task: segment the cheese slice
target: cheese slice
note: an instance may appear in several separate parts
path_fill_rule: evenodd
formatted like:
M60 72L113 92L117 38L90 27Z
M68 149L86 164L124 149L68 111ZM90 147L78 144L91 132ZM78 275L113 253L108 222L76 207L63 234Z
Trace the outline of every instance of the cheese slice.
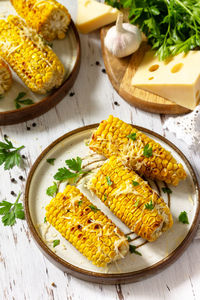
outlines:
M200 100L200 70L199 66L200 60L200 51L190 51L186 54L182 53L165 61L159 61L158 57L155 56L155 52L151 51L147 51L141 63L132 80L132 86L143 89L149 91L174 102L182 106L192 110L199 104Z
M91 32L115 21L116 21L119 12L116 8L112 8L111 6L92 0L78 0L78 11L76 25L78 29L80 32L85 34Z

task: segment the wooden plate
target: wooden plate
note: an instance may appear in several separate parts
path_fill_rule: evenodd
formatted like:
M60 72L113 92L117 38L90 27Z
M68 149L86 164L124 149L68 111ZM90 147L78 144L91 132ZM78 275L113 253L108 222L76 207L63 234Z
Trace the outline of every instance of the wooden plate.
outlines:
M77 76L80 66L81 52L79 34L72 20L67 33L66 39L62 40L57 40L53 41L53 50L61 60L66 70L65 79L63 83L59 88L54 90L50 93L46 95L39 95L31 92L24 84L14 72L12 72L13 76L13 84L10 90L6 94L4 98L0 100L0 125L7 125L14 124L26 121L34 118L39 116L43 114L59 103L66 95L73 85ZM14 100L17 97L18 93L22 91L27 93L27 98L31 98L35 104L26 106L16 110ZM0 17L7 17L8 14L17 14L8 0L2 0L0 7Z
M107 284L125 283L137 281L157 272L169 265L179 257L190 243L195 233L199 223L200 201L199 188L195 174L190 164L184 155L171 143L161 136L149 130L140 127L136 127L157 141L173 154L178 161L183 164L187 173L187 177L186 181L180 183L178 187L170 187L173 192L171 198L171 211L173 216L174 222L172 229L165 233L155 242L142 245L145 241L140 238L135 239L132 243L137 246L140 246L139 251L143 254L140 256L129 253L126 258L120 261L117 266L111 263L108 270L104 268L99 268L93 265L67 241L51 226L44 222L45 210L45 206L50 202L51 198L46 195L46 189L53 183L53 176L60 167L64 166L66 159L78 156L83 157L87 156L90 152L88 148L85 144L85 140L89 138L91 134L98 124L95 124L77 129L66 134L55 141L43 151L34 164L31 170L27 181L25 195L25 209L27 222L34 239L46 257L55 264L67 272L83 280ZM131 231L116 217L109 210L97 197L93 196L85 189L83 182L79 187L82 192L110 218L125 234ZM185 211L188 213L189 225L178 222L178 217L181 211ZM56 158L54 167L46 162L46 158ZM52 247L54 239L60 239L61 243L55 248ZM159 182L158 184L160 188L165 185ZM162 195L167 202L167 194ZM156 186L151 182L151 183L156 190ZM135 234L131 235L133 239Z
M149 47L146 42L142 43L138 51L131 56L124 58L118 58L114 56L108 51L104 45L104 41L106 34L108 30L111 26L107 26L101 29L101 40L102 52L105 66L107 73L112 85L121 97L128 102L133 105L143 110L150 112L162 114L184 114L190 112L190 110L186 108L180 106L168 100L149 92L136 88L131 85L131 81L145 53Z

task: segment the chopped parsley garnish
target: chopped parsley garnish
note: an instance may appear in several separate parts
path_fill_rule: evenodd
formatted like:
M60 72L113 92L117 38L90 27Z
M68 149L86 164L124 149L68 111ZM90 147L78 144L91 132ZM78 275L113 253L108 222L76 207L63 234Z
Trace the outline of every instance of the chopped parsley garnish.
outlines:
M46 223L47 222L46 217L45 215L44 219L44 223Z
M46 193L47 195L52 197L57 193L58 189L57 183L55 181L54 184L51 186L47 188Z
M132 245L129 245L129 249L130 253L134 253L138 255L142 256L142 254L136 250L136 246Z
M139 184L139 182L132 180L133 187L134 186L138 186Z
M4 169L7 170L12 169L15 165L19 166L22 159L21 155L20 154L20 150L24 148L24 146L19 147L17 148L6 138L5 137L5 142L0 142L0 164L1 166L4 162Z
M107 194L104 194L104 199L106 202L107 198Z
M151 199L150 202L145 204L145 208L149 210L153 210L154 206L153 202L152 201Z
M23 99L26 95L26 93L24 92L20 92L14 101L15 103L16 110L17 109L21 108L21 105L29 105L34 104L33 100L29 99L30 98L24 99L22 101L22 97Z
M134 204L135 207L138 207L139 203L139 200L137 200Z
M151 146L150 148L148 143L147 146L146 144L143 150L143 155L148 158L152 156L153 155L153 151Z
M59 245L60 244L60 240L56 239L58 240L54 240L53 243L53 247L55 247Z
M3 200L4 201L0 202L0 215L2 215L2 222L4 225L5 226L12 226L16 223L16 219L25 219L25 216L23 207L22 203L18 203L19 199L20 199L21 193L19 193L17 198L15 202L13 203Z
M179 222L182 222L184 224L189 224L187 213L188 212L184 211L180 213L179 218Z
M172 192L172 190L171 189L167 187L163 187L162 190L164 193L171 194Z
M127 238L128 242L132 241L131 240L131 237L129 235Z
M109 176L106 176L107 184L110 186L113 184Z
M48 163L52 165L54 165L54 161L57 159L54 158L50 158L46 160L47 162Z
M78 200L78 206L81 206L83 202L81 199L79 202Z
M128 135L127 134L127 138L128 138L134 141L136 140L136 133L132 133Z
M100 210L100 208L99 210L96 206L92 205L90 205L88 206L92 209L91 210L95 212L95 213Z

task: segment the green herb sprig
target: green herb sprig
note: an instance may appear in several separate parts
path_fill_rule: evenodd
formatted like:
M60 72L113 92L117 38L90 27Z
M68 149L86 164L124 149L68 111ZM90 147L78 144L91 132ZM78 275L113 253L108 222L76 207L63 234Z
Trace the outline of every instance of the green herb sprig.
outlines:
M147 202L145 205L145 208L149 210L153 210L154 206L153 202L152 201L151 199L148 204Z
M25 219L25 216L22 203L18 203L21 195L21 193L19 193L15 202L13 203L3 200L4 201L0 202L0 215L2 215L2 222L4 225L5 226L12 226L16 223L16 219Z
M136 140L136 133L132 133L128 135L127 134L127 138L128 138L134 141Z
M136 250L136 246L132 245L129 245L129 249L130 253L135 253L137 255L142 256L142 254Z
M56 194L58 190L58 186L56 182L54 182L53 185L47 188L46 193L47 195L52 197Z
M22 159L21 155L20 154L20 149L21 151L24 147L25 146L18 147L18 148L13 145L12 142L5 138L5 142L0 142L0 165L4 164L4 169L7 170L11 169L15 166L19 166Z
M146 146L145 144L143 151L143 155L148 158L152 156L153 154L152 146L151 148L148 143Z
M184 224L189 224L188 215L187 217L187 213L188 212L184 211L180 213L179 218L179 222L182 222Z
M106 180L108 185L111 186L113 183L108 175L107 177L106 175Z
M26 99L21 99L23 98L27 95L26 94L25 92L20 92L16 98L15 97L15 101L14 99L16 109L20 109L22 105L29 105L34 104L33 100L28 98Z
M79 157L75 158L77 159L72 158L74 159L66 160L65 162L68 167L69 168L63 167L64 168L59 168L57 173L54 175L54 179L60 181L66 180L73 179L74 182L78 179L81 174L88 173L88 171L84 171L82 168L82 159Z

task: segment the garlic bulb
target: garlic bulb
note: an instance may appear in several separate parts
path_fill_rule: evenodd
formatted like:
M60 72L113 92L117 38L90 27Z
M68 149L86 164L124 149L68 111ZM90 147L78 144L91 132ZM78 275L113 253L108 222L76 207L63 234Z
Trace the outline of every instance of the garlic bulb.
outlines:
M109 29L105 38L105 45L108 50L114 55L120 58L120 57L124 57L129 55L133 53L138 49L140 45L142 40L142 36L140 30L135 26L129 23L123 23L123 15L124 14L120 13L117 20L116 25L112 27Z

